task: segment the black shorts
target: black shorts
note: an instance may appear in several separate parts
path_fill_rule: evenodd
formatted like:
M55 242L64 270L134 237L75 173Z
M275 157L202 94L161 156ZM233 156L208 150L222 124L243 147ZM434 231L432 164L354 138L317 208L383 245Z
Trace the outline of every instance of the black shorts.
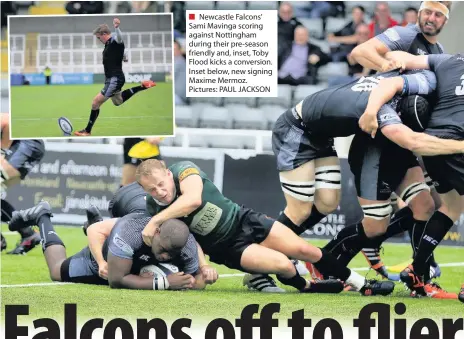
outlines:
M137 158L134 158L130 157L128 153L133 146L141 141L145 140L141 138L125 138L123 143L124 163L125 164L131 164L135 166L138 166L142 161L148 159L144 159L142 160ZM161 154L153 157L149 158L150 159L155 159L162 160Z
M355 135L351 144L348 159L349 165L354 176L356 189L359 197L370 200L386 201L401 183L409 169L419 165L417 158L413 153L380 136L374 140L371 136L365 133L359 133Z
M22 140L17 142L13 142L12 146L9 149L5 151L5 158L12 167L19 171L22 181L27 175L32 168L41 161L44 156L45 152L45 147L43 142L39 140Z
M440 194L444 194L454 189L462 196L464 193L464 154L457 154L453 155L448 155L428 157L423 156L422 158L426 169L431 178L436 191Z
M61 277L61 282L67 282L88 284L101 285L108 285L108 281L101 278L98 274L98 266L96 262L92 259L91 253L89 247L85 247L84 249L72 256L66 259L62 264L60 269Z
M274 126L272 134L272 143L273 151L277 159L277 167L278 171L287 171L295 169L308 162L319 158L334 157L338 157L334 145L334 141L332 138L318 139L311 137L309 133L290 120L287 116L290 109L278 118Z
M120 92L125 83L125 77L122 73L122 75L110 77L105 79L105 83L104 87L101 91L101 94L107 98L110 98L116 94Z
M260 244L266 239L270 232L275 220L261 213L253 211L252 209L241 207L238 219L239 227L236 233L231 240L221 246L216 246L216 251L208 251L206 245L204 249L210 257L210 260L218 264L224 265L232 269L244 270L241 265L241 257L246 248L252 244Z

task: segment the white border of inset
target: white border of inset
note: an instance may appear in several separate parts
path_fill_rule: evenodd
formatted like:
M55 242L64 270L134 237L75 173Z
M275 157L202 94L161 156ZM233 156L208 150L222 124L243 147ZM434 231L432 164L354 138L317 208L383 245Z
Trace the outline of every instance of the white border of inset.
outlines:
M7 15L8 25L7 39L8 45L8 77L9 123L10 139L13 140L72 140L100 139L121 138L139 138L160 137L164 138L171 137L175 137L176 133L176 121L175 116L176 106L175 102L174 61L174 32L173 13L169 12L164 12L160 13L114 13L92 14L73 14L51 15ZM173 133L169 135L135 135L103 136L98 136L80 137L76 136L50 137L40 137L14 138L12 135L12 121L11 90L11 67L10 56L11 52L10 48L11 44L10 37L11 29L10 22L10 18L39 18L43 17L47 18L66 17L113 17L111 18L127 16L163 16L161 15L170 16L171 22L171 72L172 94L172 126Z

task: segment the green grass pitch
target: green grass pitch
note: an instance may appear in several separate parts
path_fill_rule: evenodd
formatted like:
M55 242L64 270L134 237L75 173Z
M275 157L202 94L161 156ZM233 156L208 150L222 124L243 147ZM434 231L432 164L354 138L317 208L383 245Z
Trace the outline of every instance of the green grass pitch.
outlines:
M305 309L305 316L313 319L331 317L340 321L357 317L361 308L368 303L377 302L387 303L393 306L400 301L407 305L405 317L412 319L427 317L436 321L446 317L455 319L463 315L464 305L457 300L440 300L425 298L416 299L410 298L403 285L398 283L392 296L384 297L363 297L354 292L346 292L336 295L301 294L290 288L286 294L269 294L249 291L242 285L242 276L224 277L203 291L161 291L115 290L105 286L96 286L76 284L21 287L5 287L5 285L50 283L48 272L41 248L39 246L24 256L11 256L2 252L1 257L2 310L8 304L29 304L31 317L52 317L62 320L65 303L77 303L77 313L80 318L87 319L98 317L109 319L116 317L124 317L128 319L144 318L149 319L160 317L166 321L184 317L195 319L212 319L220 317L232 320L239 317L243 308L249 304L256 303L262 306L269 303L281 303L280 312L274 316L280 319L290 318L293 311ZM80 228L55 227L66 246L68 255L74 254L86 245L86 239ZM442 267L443 275L438 281L447 290L457 292L464 281L464 267ZM383 256L386 265L395 265L408 259L411 251L408 245L386 244ZM436 256L439 263L454 263L463 262L464 248L448 247L442 246L437 249ZM18 234L7 233L8 250L12 249L18 239ZM358 268L367 266L365 260L360 254L349 266ZM219 265L218 270L220 274L236 274L241 272L231 270ZM312 241L317 245L322 246L325 241ZM2 232L8 231L4 224ZM392 318L396 315L392 309ZM360 270L361 275L367 273ZM369 276L375 276L371 271Z
M11 86L11 125L13 138L33 138L64 137L57 121L61 117L65 117L70 120L75 131L86 127L90 115L92 99L103 89L103 84L96 84L92 85L62 85L40 86ZM114 106L110 99L101 106L98 119L92 130L92 137L108 137L113 136L117 137L132 136L173 135L173 102L172 83L158 83L156 86L137 93L121 106ZM122 90L137 86L137 84L126 84Z

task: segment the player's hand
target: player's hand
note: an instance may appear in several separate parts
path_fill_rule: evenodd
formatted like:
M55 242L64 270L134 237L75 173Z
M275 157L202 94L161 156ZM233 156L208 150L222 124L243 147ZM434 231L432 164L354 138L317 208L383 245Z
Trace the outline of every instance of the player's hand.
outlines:
M218 279L218 274L215 268L212 267L208 265L205 265L201 267L200 270L203 276L203 278L206 284L214 284Z
M358 123L360 128L365 132L371 135L372 138L375 138L376 133L378 128L378 124L377 117L376 115L365 112L360 118Z
M159 225L155 218L152 218L145 227L142 233L143 240L146 245L151 247L153 237L154 237L156 230L159 226Z
M103 262L99 264L99 269L98 273L100 277L106 280L108 280L108 265L106 261Z
M115 28L118 28L120 24L120 20L118 18L114 18L113 20L113 24Z
M308 58L309 63L313 65L317 64L320 60L320 57L319 56L315 54L311 54Z
M146 141L152 145L157 145L161 142L161 138L157 137L153 137L151 138L145 138L145 142Z
M167 280L168 280L170 286L169 287L170 290L176 290L189 289L193 288L195 283L195 279L192 275L188 274L184 274L184 272L177 272L179 273L174 273L167 276Z

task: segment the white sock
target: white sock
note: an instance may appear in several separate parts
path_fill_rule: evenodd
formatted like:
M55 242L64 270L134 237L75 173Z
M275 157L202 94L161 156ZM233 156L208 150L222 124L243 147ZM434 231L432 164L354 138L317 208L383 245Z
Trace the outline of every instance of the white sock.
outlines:
M356 272L352 271L351 272L351 273L347 280L346 279L346 283L354 287L358 291L365 285L366 281L366 279L362 276Z

